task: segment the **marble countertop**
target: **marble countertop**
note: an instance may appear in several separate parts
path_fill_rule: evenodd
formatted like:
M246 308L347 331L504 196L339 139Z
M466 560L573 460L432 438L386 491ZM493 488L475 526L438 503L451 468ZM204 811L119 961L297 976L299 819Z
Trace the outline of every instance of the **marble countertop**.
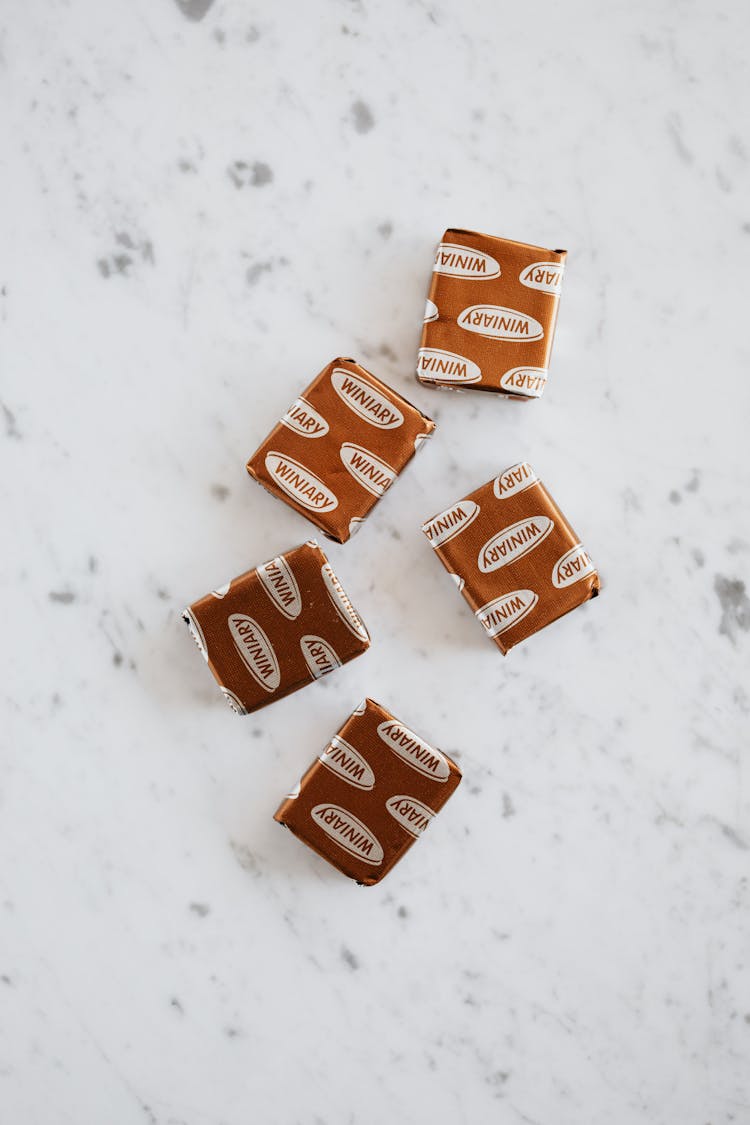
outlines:
M12 1125L485 1125L743 1125L750 1122L750 773L746 764L750 657L747 289L750 248L747 5L683 3L497 5L493 0L258 4L229 0L31 3L6 16L0 39L3 135L0 282L4 659L0 785L0 1105ZM308 524L248 480L243 463L282 411L330 357L351 354L435 418L438 432L352 542L326 551L374 636L371 651L333 676L246 719L228 711L179 619L184 603L308 536ZM445 226L468 227L570 251L546 397L529 405L420 388L412 375L433 248ZM338 875L271 820L280 798L365 693L459 760L465 781L425 837L381 886L363 890ZM518 460L530 459L583 538L604 577L604 595L502 658L483 636L418 530L422 520Z

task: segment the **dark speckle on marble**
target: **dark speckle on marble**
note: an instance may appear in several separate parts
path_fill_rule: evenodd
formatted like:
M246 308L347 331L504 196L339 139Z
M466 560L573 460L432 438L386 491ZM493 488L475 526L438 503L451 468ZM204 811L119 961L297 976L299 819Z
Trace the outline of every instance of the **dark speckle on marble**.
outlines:
M705 556L702 550L698 548L694 548L691 553L694 561L697 567L703 567L705 563Z
M112 662L116 667L120 667L123 663L124 658L121 652L117 651L113 655Z
M409 916L409 910L404 906L402 905L398 907L397 912L398 917L404 919Z
M669 502L675 505L682 503L682 497L678 490L672 490L669 494Z
M139 260L154 265L155 259L153 244L149 239L134 237L126 231L116 231L115 236L115 242L118 249L114 250L109 256L98 259L96 264L100 274L103 278L107 279L116 274L128 277L131 267Z
M88 567L89 573L94 574L98 572L98 561L95 555L90 555L88 561Z
M260 30L255 25L251 25L248 29L245 36L245 41L249 43L257 42L261 36Z
M341 951L341 958L353 972L359 969L360 965L359 961L355 954L345 946L342 946Z
M216 28L213 33L213 37L216 42L220 45L224 44L226 40L226 35L224 31L220 28Z
M372 112L367 104L363 100L359 99L352 104L352 113L355 131L361 134L367 133L374 127L375 121Z
M174 997L170 1001L170 1006L181 1015L184 1014L184 1009L181 1003L178 998Z
M667 132L675 150L679 158L684 164L689 165L693 163L693 155L683 140L681 119L678 114L672 113L667 120Z
M197 22L203 19L213 4L213 0L175 0L176 5L182 14L188 19L192 21Z
M642 510L642 505L638 495L632 488L626 488L623 492L623 502L625 510L639 512Z
M189 910L193 913L202 918L206 917L210 912L210 907L207 903L194 902L189 903Z
M236 161L227 169L227 174L237 188L241 188L246 181L247 162L241 161Z
M21 434L17 428L15 415L5 403L2 403L2 410L5 423L5 429L6 437L17 440L21 440Z
M248 285L252 287L257 284L263 274L270 272L273 268L273 264L267 261L265 262L259 262L249 266L246 272L246 280Z
M228 487L220 483L213 483L210 487L211 495L218 501L222 502L226 500L230 494L230 491Z
M388 240L393 232L393 224L388 221L378 224L377 231L384 240Z
M245 161L238 160L232 163L227 170L227 174L235 186L239 189L249 186L262 187L273 181L273 172L270 166L264 162L258 161L250 165Z
M714 580L714 589L720 603L722 615L719 627L719 633L725 636L734 644L737 630L746 631L750 630L750 600L747 595L744 581L717 574Z
M731 191L732 186L732 182L729 177L720 166L716 166L715 171L716 180L719 187L722 191L727 192Z
M67 605L74 603L76 600L76 595L70 591L50 591L48 597L51 602Z
M9 987L13 987L13 983L11 978L5 974L0 975L0 980L4 984Z
M149 239L134 240L134 238L126 232L117 232L115 236L116 242L127 250L139 255L143 260L153 264L155 259L153 245ZM127 255L122 255L123 258L127 258L129 263L133 260Z
M253 186L263 186L273 181L273 172L270 166L263 162L254 162L252 169L252 173L251 182Z
M239 865L246 871L256 876L261 875L261 864L248 846L234 840L230 840L230 845Z
M750 846L746 841L732 826L722 823L719 826L722 833L732 844L741 850L747 850Z
M515 815L516 811L514 804L509 794L504 792L502 795L502 816L507 819Z

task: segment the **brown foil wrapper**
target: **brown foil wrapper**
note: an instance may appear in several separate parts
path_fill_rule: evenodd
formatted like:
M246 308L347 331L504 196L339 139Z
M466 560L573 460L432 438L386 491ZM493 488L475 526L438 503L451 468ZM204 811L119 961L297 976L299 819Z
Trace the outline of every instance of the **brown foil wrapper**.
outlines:
M317 543L310 541L236 578L187 607L182 615L229 705L239 714L248 714L329 673L365 651L371 642L367 631Z
M341 543L348 540L435 427L433 421L350 358L337 358L325 368L290 407L246 465L248 473L264 487L306 517L328 537Z
M418 358L417 377L423 385L455 390L464 388L493 392L521 400L541 397L545 386L555 326L566 251L551 250L470 231L447 229L437 249Z
M452 760L401 723L382 706L367 698L350 716L276 812L275 817L316 852L357 883L373 885L384 877L426 829L461 781L461 772Z
M524 461L510 468L424 524L422 530L490 638L504 652L599 593L601 579L575 532L529 464Z

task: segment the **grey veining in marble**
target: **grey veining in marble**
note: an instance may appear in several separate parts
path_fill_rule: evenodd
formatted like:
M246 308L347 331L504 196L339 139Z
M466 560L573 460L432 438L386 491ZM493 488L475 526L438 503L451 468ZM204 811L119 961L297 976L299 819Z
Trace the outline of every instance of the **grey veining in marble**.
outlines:
M736 0L716 6L673 0L613 5L426 0L265 4L226 0L134 0L127 4L31 1L4 12L1 35L0 424L4 660L0 781L0 1106L12 1125L481 1125L749 1125L750 1111L750 770L747 766L750 634L748 491L750 186L749 8ZM308 524L248 480L243 463L273 422L327 360L352 354L437 419L438 431L354 541L328 554L374 636L371 652L323 682L244 720L227 710L178 618L182 604L308 536ZM570 251L546 397L527 406L419 388L412 373L433 245L452 224ZM459 760L466 780L419 844L381 887L363 891L340 877L271 820L277 802L365 692ZM531 460L601 566L604 595L503 658L486 641L418 530L423 519L519 459Z

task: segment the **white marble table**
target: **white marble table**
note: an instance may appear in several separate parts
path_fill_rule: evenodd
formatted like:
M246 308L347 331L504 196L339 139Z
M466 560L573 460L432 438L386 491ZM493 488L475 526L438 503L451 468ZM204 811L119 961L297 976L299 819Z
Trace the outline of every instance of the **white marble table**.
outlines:
M750 772L747 767L750 631L747 431L749 230L747 4L632 3L356 2L249 4L234 0L135 0L127 4L28 2L5 14L0 43L3 199L0 274L4 665L0 791L0 1106L10 1125L485 1125L740 1125L750 1122ZM328 553L374 635L371 652L327 680L244 720L227 710L178 617L184 602L308 536L308 524L248 480L244 460L303 385L335 354L354 355L438 420L437 434L355 540ZM570 250L556 344L545 399L527 406L420 389L412 374L433 244L450 224ZM459 759L466 779L427 836L382 886L365 891L346 881L271 821L277 801L365 692ZM583 537L606 582L603 596L503 658L484 638L418 530L420 521L516 460L530 459Z

